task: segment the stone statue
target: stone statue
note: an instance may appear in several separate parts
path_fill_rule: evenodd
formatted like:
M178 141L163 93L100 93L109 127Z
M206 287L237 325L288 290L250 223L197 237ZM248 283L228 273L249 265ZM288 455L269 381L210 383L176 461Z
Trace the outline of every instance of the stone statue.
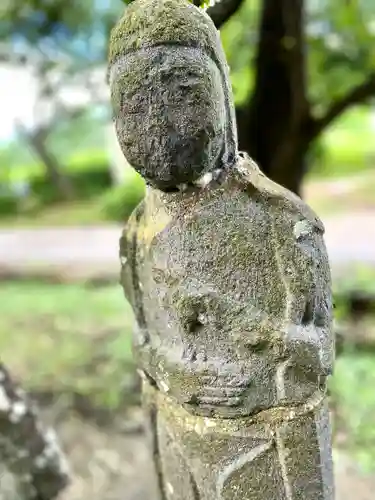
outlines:
M150 434L160 500L334 500L330 428L326 397L326 381L332 370L334 351L330 274L321 221L300 198L268 179L248 156L238 152L233 102L226 61L217 30L206 13L185 0L134 0L111 35L109 76L117 137L126 159L144 178L149 186L145 201L134 211L121 240L122 284L136 314L137 324L134 336L134 353L143 378L143 400L149 419Z

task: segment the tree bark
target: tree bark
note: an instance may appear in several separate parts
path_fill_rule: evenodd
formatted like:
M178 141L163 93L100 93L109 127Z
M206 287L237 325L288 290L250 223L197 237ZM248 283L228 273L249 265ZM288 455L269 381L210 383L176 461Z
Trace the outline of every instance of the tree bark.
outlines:
M352 106L359 105L369 101L375 94L375 72L368 74L360 84L350 89L347 94L332 102L332 103L321 117L313 119L311 125L311 130L313 137L317 137L325 128L331 125L333 121L337 119L343 113Z
M46 128L41 128L33 133L29 133L22 124L18 123L17 125L17 129L19 133L29 145L29 146L39 158L45 167L47 176L53 186L55 186L60 198L67 201L72 199L74 195L73 185L68 177L62 173L61 166L53 154L48 149L45 144L47 132Z
M321 117L313 117L307 95L305 74L307 65L305 52L306 44L305 35L304 0L263 0L259 32L259 39L255 67L255 88L252 95L244 106L237 110L237 118L240 149L248 152L270 178L299 194L303 178L307 170L307 154L310 146L328 126L350 107L366 102L375 95L375 72L365 75L362 83L349 89L348 93L332 103Z
M220 0L208 9L207 12L212 19L215 25L218 29L226 22L227 22L230 17L237 12L245 0ZM201 4L201 0L195 0L194 4L199 5Z
M255 65L256 79L254 92L247 104L237 111L240 148L248 152L266 174L274 180L299 194L301 182L306 169L304 159L310 144L310 106L307 98L305 76L305 50L303 0L264 0L261 16L257 53Z
M73 194L74 192L72 184L67 176L61 172L61 167L53 154L46 147L44 135L44 131L39 131L33 135L28 135L28 139L29 143L42 162L46 169L47 176L52 184L56 189L62 200L69 200L73 198Z

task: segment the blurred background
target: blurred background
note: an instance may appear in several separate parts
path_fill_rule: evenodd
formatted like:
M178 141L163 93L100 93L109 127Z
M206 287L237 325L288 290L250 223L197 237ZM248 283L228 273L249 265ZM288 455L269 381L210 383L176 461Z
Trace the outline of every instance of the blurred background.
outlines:
M43 417L55 427L73 468L73 481L63 499L147 500L143 470L146 454L139 400L139 386L132 360L130 345L132 314L119 286L118 238L129 214L145 194L143 182L127 163L119 149L112 127L106 61L109 32L126 7L120 0L3 0L0 9L0 346L3 361L13 376L41 406ZM315 209L326 225L326 241L332 268L335 303L335 326L338 352L335 373L329 386L334 429L337 500L375 498L375 62L375 2L371 0L224 0L208 9L220 32L231 71L241 148L249 152L270 177L298 193Z

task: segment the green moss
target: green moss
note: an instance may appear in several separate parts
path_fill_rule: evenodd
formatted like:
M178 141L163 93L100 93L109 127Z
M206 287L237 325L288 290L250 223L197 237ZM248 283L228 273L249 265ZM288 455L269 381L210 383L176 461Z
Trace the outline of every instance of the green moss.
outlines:
M112 32L110 41L109 62L114 62L120 55L140 48L173 41L187 45L198 46L208 49L217 43L217 32L210 18L192 4L184 0L137 0L126 9L125 14Z
M129 172L126 173L126 177L123 183L107 191L102 197L100 206L103 213L107 219L114 220L122 222L126 221L135 208L142 200L145 194L145 186L143 180L133 169L129 169Z
M137 83L140 78L144 81L149 76L153 66L149 57L143 57L146 61L142 62L142 57L132 57L140 61L136 69L127 70L121 57L127 56L127 65L131 59L131 54L141 49L146 49L163 45L169 45L177 49L181 46L185 47L194 47L210 57L219 70L224 93L226 112L226 125L225 150L222 154L223 163L233 160L237 147L236 135L234 121L234 112L228 75L228 68L218 32L210 17L200 9L185 0L136 0L126 10L124 15L111 33L109 56L109 65L115 68L111 75L111 82L112 102L114 107L115 115L123 121L128 113L132 114L131 109L119 110L119 103L126 101L128 106L134 106L134 112L140 112L134 94L140 87ZM135 139L131 136L132 126L128 126L127 130L121 130L122 138L133 144ZM209 105L212 101L217 102L217 90L207 81L207 92L211 92ZM178 65L173 58L169 65L174 71L178 71ZM205 95L200 89L199 100L206 102ZM202 67L200 76L211 73ZM183 51L178 51L181 64L183 64ZM142 176L147 177L144 170L136 168ZM120 75L126 72L126 83L122 80ZM132 164L137 165L137 153ZM195 102L195 106L199 110L200 103ZM156 124L149 122L150 128ZM181 179L178 183L185 182ZM203 163L198 159L199 164Z

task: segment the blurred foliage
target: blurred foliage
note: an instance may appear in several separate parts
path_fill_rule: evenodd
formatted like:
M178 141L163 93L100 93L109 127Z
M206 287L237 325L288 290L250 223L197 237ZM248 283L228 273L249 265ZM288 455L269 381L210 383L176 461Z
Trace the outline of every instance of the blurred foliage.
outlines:
M12 49L15 55L26 57L40 51L49 55L49 65L63 56L67 58L71 56L76 60L104 61L106 54L106 46L109 32L118 17L121 6L121 2L102 0L86 0L82 2L67 2L63 0L13 0L6 1L2 9L2 20L1 41L6 42Z
M375 294L375 269L366 265L358 265L352 269L352 272L343 274L340 279L336 280L334 284L334 290L336 294L342 293L344 294L351 290L360 290Z
M143 180L133 168L126 167L121 185L113 186L107 158L103 151L91 150L74 155L66 164L65 172L71 181L75 189L75 200L61 204L55 187L51 184L43 173L43 169L38 164L21 166L13 166L13 172L12 183L0 193L0 215L2 224L14 224L19 223L29 225L34 218L37 223L43 225L43 219L47 225L57 225L64 224L69 225L94 223L107 220L123 222L127 219L138 203L143 199L145 192L145 185ZM11 188L17 185L17 181L26 181L29 190L25 198L19 196L16 191ZM6 186L6 179L1 179L0 174L0 186L2 180Z
M35 60L42 74L53 74L56 69L70 77L83 73L84 69L105 65L109 32L124 8L120 0L88 0L84 2L72 2L41 0L8 0L2 10L3 18L0 55L5 62L11 62L21 56L30 63ZM322 113L333 100L343 95L373 71L375 38L375 3L371 0L343 2L339 0L305 0L308 61L307 72L310 96L317 114ZM82 172L73 175L79 196L88 197L108 188L109 176L96 168L98 159L86 160L88 149L100 148L104 152L106 146L103 116L97 114L95 103L73 120L59 113L46 139L47 147L59 161L61 170L71 175L71 156L81 152L83 168L76 168ZM363 127L364 115L355 125L355 118L350 118L349 127L335 127L312 145L308 160L313 166L312 175L335 175L373 167L373 152L372 129ZM229 62L236 104L244 103L251 93L254 81L253 64L258 41L258 27L262 0L244 0L242 7L221 29L221 36ZM26 179L30 180L31 190L42 204L55 199L56 195L43 180L44 168L36 162L28 148L14 143L0 149L0 184L2 193L4 184L11 185ZM124 213L119 208L122 188L116 188L113 194L106 193L103 202L106 212L122 219ZM18 205L10 194L0 194L0 213L15 210ZM99 161L108 171L110 162L104 159ZM92 175L87 173L86 165L92 161ZM54 93L54 84L50 83L49 93Z
M362 266L358 265L344 274L333 283L333 290L335 298L335 318L338 320L345 320L348 315L349 298L354 293L359 293L364 296L375 297L375 269L365 265ZM375 318L375 310L370 314L374 314L374 320Z
M112 188L108 155L103 148L94 148L105 131L97 123L83 117L84 125L66 129L62 127L51 135L51 146L54 151L64 158L64 170L72 180L76 190L76 200L70 206L56 204L56 190L47 180L42 165L38 163L29 163L33 160L24 148L19 148L15 143L0 149L0 185L2 189L0 193L0 215L2 224L13 221L6 216L13 214L19 214L13 223L30 225L36 213L41 224L44 219L46 224L70 224L95 223L106 219L124 221L142 196L143 191L142 182L132 169L127 170L124 185ZM375 153L368 109L364 107L354 109L337 122L320 141L315 142L314 148L310 151L311 171L308 177L313 178L324 176L343 176L373 171ZM362 202L370 204L375 202L373 195L374 181L369 179L363 186L353 191L353 195L358 199L358 203L350 202L348 195L344 193L343 198L320 199L313 203L315 209L320 212L327 201L329 211L347 209ZM17 183L27 183L31 192L22 203L14 190ZM72 139L72 148L68 149L67 133ZM75 153L70 156L64 155L64 150ZM44 210L45 216L40 212Z
M103 196L100 203L100 208L105 217L110 220L122 222L126 221L134 209L142 200L145 194L145 185L143 179L135 170L128 166L122 183L108 190Z
M317 114L323 113L332 100L341 97L355 85L361 82L374 71L375 55L375 3L371 0L354 1L330 0L305 0L306 10L306 26L308 62L307 70L309 94ZM242 102L251 94L253 83L252 64L256 53L259 16L262 2L258 0L246 0L241 8L221 29L221 35L230 68L235 96L238 103Z
M77 200L66 202L60 202L45 206L37 206L33 205L18 207L17 211L1 215L0 223L1 229L8 228L15 229L53 227L81 227L96 226L103 223L108 223L108 220L101 209L101 197L95 197L85 200Z
M370 121L371 116L368 107L362 106L353 108L343 115L341 119L332 125L322 137L315 142L309 153L311 165L310 173L315 176L324 177L330 176L331 177L344 176L351 173L358 173L368 170L374 170L375 162L375 147L373 139L373 131Z
M3 215L16 212L21 208L26 206L26 209L31 209L36 210L54 203L59 200L59 194L55 186L49 182L40 165L36 164L21 166L13 166L10 173L11 177L4 177L5 169L0 172L0 184L7 186L0 195L0 215ZM77 200L84 200L99 195L106 189L112 185L112 181L109 168L108 159L103 151L92 150L80 153L72 157L65 166L64 171L69 179L71 180L75 190L75 196ZM21 204L22 197L18 195L16 190L12 189L20 182L26 182L28 193Z
M246 0L240 9L223 27L220 31L222 41L230 69L231 78L236 105L242 104L248 98L252 91L254 82L254 73L252 69L255 52L258 40L258 27L260 12L260 0Z
M66 170L68 176L71 180L75 190L75 198L82 200L100 194L106 187L110 186L112 182L107 162L98 161L100 162L91 161L90 156L76 165L72 162ZM42 205L47 205L53 203L59 199L59 194L56 188L48 181L44 175L37 175L30 179L30 189L32 194L38 201Z
M6 2L2 10L2 28L0 34L0 61L12 69L22 66L32 79L32 89L30 93L29 116L27 124L24 115L14 117L19 141L29 148L33 154L42 160L48 176L58 190L61 198L70 199L73 188L64 175L63 166L64 158L54 151L52 135L57 133L63 129L68 129L84 116L97 122L109 119L109 101L105 88L105 75L104 66L106 58L109 32L118 17L121 3L98 0L88 0L84 2L73 2L41 0L33 0L25 1L15 0ZM66 130L66 143L59 145L65 153L80 136L73 136Z
M307 32L308 36L308 70L310 95L318 113L322 111L332 100L343 96L354 86L362 82L366 76L372 74L374 70L375 53L373 49L375 40L375 3L371 0L358 0L342 2L341 0L322 0L314 2L307 2L308 12Z
M374 71L375 53L372 49L375 45L375 3L371 0L342 1L338 0L305 0L306 10L306 29L308 45L308 79L311 98L318 112L327 106L333 99L343 95L354 85L363 80L365 75ZM90 0L68 3L62 0L14 0L6 2L2 38L11 43L13 50L20 53L37 47L50 48L49 54L72 56L77 62L79 68L79 59L104 62L106 57L108 33L121 13L122 8L120 0ZM258 40L258 27L260 8L263 3L259 0L245 0L241 8L224 26L220 31L231 70L233 84L237 103L242 101L251 93L253 77L251 68Z
M6 192L0 193L0 217L3 216L7 216L10 214L18 213L17 212L19 208L19 203L18 199L14 194L7 191Z

